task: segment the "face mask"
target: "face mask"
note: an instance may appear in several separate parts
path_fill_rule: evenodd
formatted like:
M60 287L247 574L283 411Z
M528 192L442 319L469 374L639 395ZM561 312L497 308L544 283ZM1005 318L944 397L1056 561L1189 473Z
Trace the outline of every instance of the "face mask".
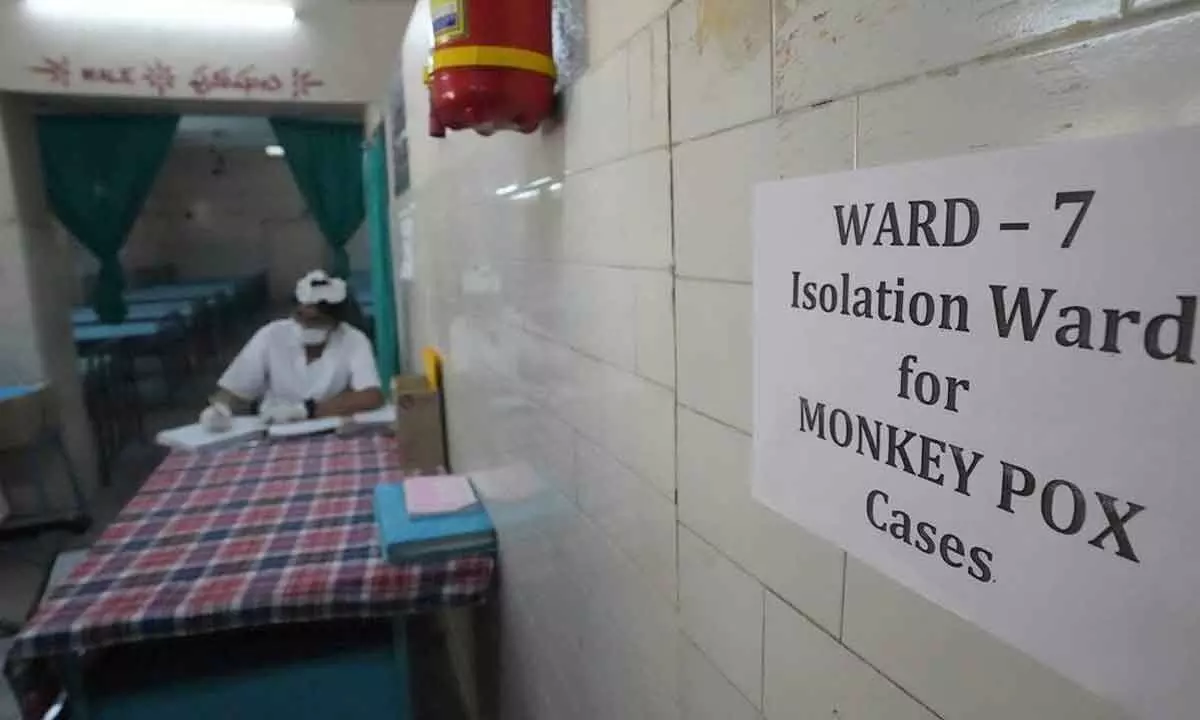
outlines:
M327 342L330 332L328 329L320 328L309 328L304 326L299 323L295 323L301 343L306 346L311 347L322 345Z

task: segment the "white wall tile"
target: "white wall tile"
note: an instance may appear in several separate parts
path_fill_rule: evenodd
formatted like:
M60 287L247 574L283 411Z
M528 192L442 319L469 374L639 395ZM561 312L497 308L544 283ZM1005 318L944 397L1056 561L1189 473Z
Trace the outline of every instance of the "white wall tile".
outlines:
M439 344L451 362L450 421L456 465L530 497L496 516L502 543L506 720L793 720L801 718L932 720L924 702L948 720L1117 720L1106 705L970 626L852 565L845 630L852 652L829 635L842 627L842 552L753 502L750 492L751 192L757 181L848 169L865 165L1048 139L1200 122L1200 90L1194 69L1200 17L1185 6L1125 22L1146 25L1105 37L1102 24L1087 27L1089 42L1067 47L1076 20L1110 14L1118 0L919 2L773 0L771 9L783 21L768 62L723 42L761 25L766 0L591 0L589 70L569 91L565 126L530 136L462 134L437 142L413 134L416 271L411 297L414 345ZM545 176L565 179L563 190L520 203L495 197L496 188ZM1024 57L1005 50L1048 31L1061 32L1051 50ZM495 293L467 293L462 279L483 269L501 278ZM409 76L410 128L423 129L420 73ZM765 87L761 69L791 52L789 65ZM756 121L777 99L801 109ZM876 91L869 88L912 74L924 77ZM811 109L816 98L835 94L855 96ZM993 59L959 65L985 52Z
M854 100L835 103L812 111L792 113L677 146L673 152L675 242L677 270L681 276L747 281L752 280L753 189L757 183L785 177L797 177L849 169L853 166Z
M542 407L534 406L532 410L533 418L527 425L529 431L519 449L533 471L541 480L543 484L554 487L571 502L577 502L578 492L574 469L574 432L565 422Z
M1196 48L1200 43L1200 14L1192 14L1045 53L966 68L954 76L940 76L860 98L859 167L1060 139L1107 135L1200 123L1200 73L1196 73Z
M748 282L752 279L752 201L754 184L777 178L774 161L776 120L771 119L677 146L673 152L675 199L674 209L676 269L680 276L724 279Z
M583 633L582 652L588 667L585 691L593 713L587 717L607 718L671 718L677 710L677 670L676 666L678 631L673 604L659 593L627 555L619 549L598 526L581 516L581 520L573 525L572 551L587 583L583 603L579 608L579 620Z
M571 171L591 168L628 154L629 142L628 54L623 50L603 62L593 66L566 91L565 106L566 168Z
M721 673L695 644L685 638L679 644L679 699L681 716L687 720L762 720L757 708Z
M857 720L938 720L935 716L899 688L775 596L769 594L766 601L765 660L765 714L769 720L788 720L792 718L843 718ZM973 715L960 716L975 720ZM937 662L930 658L922 662Z
M1050 3L1037 0L977 0L971 3L954 0L904 0L887 4L866 0L822 0L818 2L780 0L776 3L775 60L775 100L777 109L798 107L876 87L895 80L951 66L982 55L996 53L1081 22L1114 17L1119 13L1120 0L1066 0Z
M568 89L566 98L565 157L566 170L571 172L595 167L666 143L668 135L667 35L665 19L649 25L611 55L594 65Z
M637 152L644 149L663 146L668 143L670 130L669 81L669 42L667 21L664 15L652 23L630 41L628 49L628 94L629 102L630 152Z
M752 287L745 284L688 280L681 279L677 284L678 380L679 402L748 432L752 430Z
M771 82L771 57L772 47L771 0L684 0L670 11L671 61L672 141L677 142L768 116L772 111Z
M763 588L759 583L686 528L679 528L680 615L685 631L733 684L757 706L760 701L762 689L763 615Z
M680 407L678 420L679 466L679 516L681 522L720 550L774 591L830 632L837 634L841 617L843 553L839 548L814 536L755 501L751 495L752 442L749 436Z
M636 282L636 306L634 323L636 339L636 369L638 374L668 386L675 386L675 376L674 285L672 275L663 271L644 271L637 274Z
M671 216L669 155L666 150L655 150L594 169L567 176L563 190L563 219L564 249L567 259L584 263L666 269L671 263Z
M975 720L1009 720L1013 718L1054 718L1058 720L1115 720L1125 716L1069 681L959 617L927 601L851 557L847 565L844 642L946 718L971 718Z
M559 267L553 297L548 299L548 304L557 310L556 336L573 347L625 369L634 370L636 360L636 311L638 272L614 268L574 265Z
M606 0L602 2L585 2L588 52L589 64L593 65L609 57L616 47L623 43L640 30L665 13L674 0Z
M651 483L666 497L675 498L675 395L671 390L639 377L607 368L601 368L597 376L598 382L594 387L593 412L599 412L602 431L600 438L603 445L641 478Z
M674 503L648 482L642 480L596 444L578 437L575 451L576 479L579 489L579 505L608 536L611 542L625 552L639 567L650 583L673 603L676 592L675 512Z

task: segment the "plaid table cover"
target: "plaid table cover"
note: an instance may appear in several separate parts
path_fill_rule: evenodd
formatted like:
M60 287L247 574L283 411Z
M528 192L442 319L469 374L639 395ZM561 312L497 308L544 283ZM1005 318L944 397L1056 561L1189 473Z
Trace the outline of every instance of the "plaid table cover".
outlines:
M380 617L441 606L481 602L491 583L496 558L484 555L399 567L386 564L381 556L373 514L373 489L378 483L403 477L394 440L380 435L351 438L328 436L205 453L175 453L166 458L65 582L47 597L11 649L10 660L21 661L151 639L186 636L238 628L329 619Z

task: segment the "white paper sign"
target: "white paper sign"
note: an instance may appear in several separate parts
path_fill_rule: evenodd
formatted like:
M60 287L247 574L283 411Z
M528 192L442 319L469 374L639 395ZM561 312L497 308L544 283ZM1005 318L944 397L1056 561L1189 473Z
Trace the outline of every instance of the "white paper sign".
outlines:
M1196 333L1200 264L1200 130L1041 147L771 183L758 188L755 216L755 495L760 501L930 599L978 625L1146 720L1194 720L1200 716L1200 355Z

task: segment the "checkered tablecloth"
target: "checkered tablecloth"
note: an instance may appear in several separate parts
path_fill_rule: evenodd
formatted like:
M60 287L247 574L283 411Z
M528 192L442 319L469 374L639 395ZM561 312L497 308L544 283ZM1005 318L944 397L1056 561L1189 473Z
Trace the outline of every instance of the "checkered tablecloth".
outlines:
M11 659L25 660L150 639L193 635L229 629L318 620L383 616L482 600L491 582L496 559L488 554L397 568L382 561L373 514L373 487L402 477L393 440L382 436L347 438L327 437L198 454L173 453L158 468L66 581L51 593L12 647Z

